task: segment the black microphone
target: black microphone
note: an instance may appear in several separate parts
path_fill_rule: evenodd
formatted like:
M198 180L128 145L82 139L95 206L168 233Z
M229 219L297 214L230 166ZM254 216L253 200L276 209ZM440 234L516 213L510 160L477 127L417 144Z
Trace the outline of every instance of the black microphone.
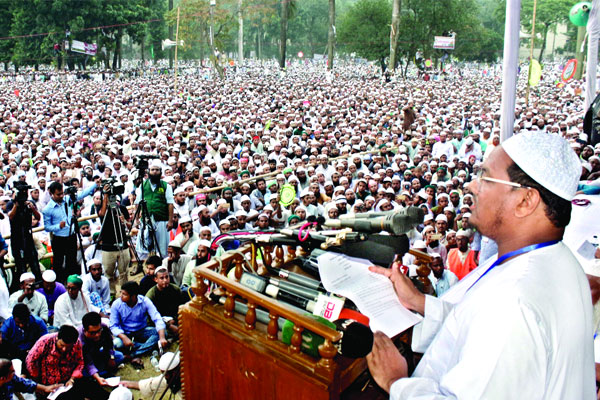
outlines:
M342 228L347 227L360 232L375 233L385 231L397 235L405 234L418 224L422 223L424 216L423 210L417 207L412 206L399 211L391 211L385 216L381 216L373 218L351 218L332 220L327 220L325 223L326 226L337 228Z
M364 357L370 353L372 349L374 338L373 333L369 327L356 321L349 319L340 319L333 322L336 326L336 330L343 334L342 339L333 345L337 348L339 354L351 358L357 358Z

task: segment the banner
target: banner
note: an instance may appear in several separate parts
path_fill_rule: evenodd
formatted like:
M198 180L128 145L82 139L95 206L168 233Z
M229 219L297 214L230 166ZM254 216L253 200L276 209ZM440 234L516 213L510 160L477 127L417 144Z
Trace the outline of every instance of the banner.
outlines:
M436 36L434 37L434 41L433 48L435 49L454 50L455 46L455 37L453 36L448 37L442 36Z
M65 41L65 47L64 45L65 50L69 50L73 52L81 53L93 56L96 55L97 49L97 45L74 40L71 41L71 47L68 41Z

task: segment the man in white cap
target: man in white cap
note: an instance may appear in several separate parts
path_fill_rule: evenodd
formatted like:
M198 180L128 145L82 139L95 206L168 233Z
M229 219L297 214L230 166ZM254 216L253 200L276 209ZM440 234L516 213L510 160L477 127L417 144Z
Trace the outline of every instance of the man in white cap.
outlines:
M197 233L193 232L193 225L192 221L190 217L186 215L181 217L179 221L179 225L181 228L181 232L173 239L180 244L182 250L185 254L194 255L197 247L197 243L200 239Z
M390 270L372 266L372 271L385 275L393 282L400 301L408 308L425 316L425 320L414 328L413 350L426 351L412 376L408 377L406 361L384 334L376 331L373 351L367 358L373 378L393 399L414 398L507 398L596 399L595 384L591 293L585 274L574 256L561 241L565 227L570 221L571 203L581 171L580 161L565 140L557 136L534 132L513 136L496 149L484 163L481 175L468 186L474 197L471 222L480 232L498 243L498 257L479 267L447 292L443 299L423 295L394 267Z
M164 376L161 375L141 380L139 382L131 381L121 381L121 385L131 389L138 389L141 393L141 398L150 399L156 394L157 398L160 398L162 394L169 389L176 399L182 398L180 393L181 385L179 364L180 360L178 353L166 352L161 357L158 364L159 368L164 374Z
M107 314L110 312L110 302L111 294L109 281L103 274L103 269L102 262L98 259L94 258L88 262L88 266L89 272L83 276L83 281L82 292L89 296L92 303L103 310Z
M23 303L27 305L32 315L40 317L47 323L48 321L48 308L46 298L38 292L34 290L34 286L35 278L33 274L27 271L20 276L20 281L21 289L13 293L9 298L8 304L10 309L12 309L16 303Z
M47 302L48 310L48 321L49 325L53 324L54 307L55 303L59 296L66 292L65 286L60 282L56 282L56 273L52 270L45 270L42 275L42 287L36 290L36 291L44 296Z
M162 172L162 163L158 160L153 160L149 169L149 178L143 182L141 186L136 189L136 205L141 202L143 193L143 198L146 203L149 215L154 219L154 229L158 248L153 248L153 238L150 237L150 232L149 227L145 227L143 235L139 233L137 247L138 253L146 254L149 252L159 252L162 257L166 257L169 240L168 231L173 228L174 200L172 186L161 180Z
M174 285L181 286L186 266L193 256L186 254L182 254L182 250L181 246L179 242L174 240L168 244L167 257L163 259L162 266L167 268L168 271L173 275L174 279Z

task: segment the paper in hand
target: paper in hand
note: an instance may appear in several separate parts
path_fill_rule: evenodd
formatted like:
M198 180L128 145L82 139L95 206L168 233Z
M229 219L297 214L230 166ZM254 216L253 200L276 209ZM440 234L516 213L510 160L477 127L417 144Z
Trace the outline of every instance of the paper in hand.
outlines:
M370 319L370 327L372 331L381 331L389 337L393 337L421 321L422 317L406 309L400 302L390 280L385 276L369 271L368 267L372 265L370 261L337 253L328 252L318 257L318 262L320 277L325 288L332 293L349 298L354 302L360 311Z

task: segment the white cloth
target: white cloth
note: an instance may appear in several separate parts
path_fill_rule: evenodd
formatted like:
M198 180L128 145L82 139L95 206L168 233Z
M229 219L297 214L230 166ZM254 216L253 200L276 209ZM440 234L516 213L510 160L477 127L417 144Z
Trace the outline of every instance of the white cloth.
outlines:
M48 307L46 299L40 292L34 291L31 299L26 297L20 302L27 305L32 315L37 316L41 318L46 322L48 321ZM10 295L8 303L9 308L11 311L18 302L18 298L23 294L23 290L19 290Z
M419 346L428 345L428 338L433 338L412 377L398 380L391 386L390 399L441 399L445 398L474 399L595 399L595 374L593 352L592 306L589 285L580 265L566 246L561 243L521 255L493 269L471 288L472 283L488 268L491 262L478 268L451 289L440 299L426 296L425 318L414 332ZM444 299L461 297L461 293L465 293L454 305Z
M110 287L109 280L105 276L101 276L99 281L96 281L92 278L91 273L87 273L87 274L83 276L83 281L82 290L89 298L90 292L96 292L100 297L104 306L105 310L110 310Z
M77 296L76 300L71 299L68 292L66 292L59 296L55 303L54 312L54 326L59 327L66 324L76 327L80 326L82 323L82 317L87 313L93 311L97 312L101 311L97 307L93 306L87 295L81 292Z
M9 299L9 292L4 278L0 275L0 317L5 319L9 318L12 314L12 310L8 307Z

